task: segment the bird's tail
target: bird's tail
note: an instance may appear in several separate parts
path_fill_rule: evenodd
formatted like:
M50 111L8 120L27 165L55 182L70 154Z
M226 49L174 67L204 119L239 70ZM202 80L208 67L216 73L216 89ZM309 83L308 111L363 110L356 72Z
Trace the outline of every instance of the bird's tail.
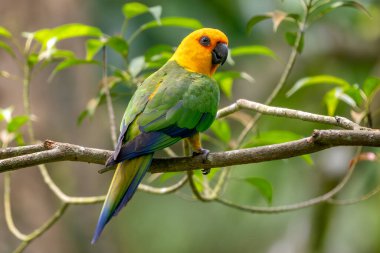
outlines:
M96 242L99 237L105 226L113 216L117 215L119 211L123 208L132 197L150 165L152 160L153 154L148 154L120 163L117 167L114 175L104 203L101 212L94 235L92 240L92 244Z

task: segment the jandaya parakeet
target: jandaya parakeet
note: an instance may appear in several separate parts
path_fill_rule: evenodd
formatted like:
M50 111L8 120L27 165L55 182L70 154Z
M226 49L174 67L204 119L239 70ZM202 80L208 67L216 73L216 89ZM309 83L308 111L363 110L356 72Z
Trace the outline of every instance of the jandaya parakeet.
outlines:
M112 156L106 163L106 167L118 164L99 218L92 242L93 243L98 239L106 224L124 207L134 194L139 184L150 166L154 152L166 148L184 138L188 138L194 152L200 154L204 153L200 143L199 133L209 128L216 116L220 95L218 85L212 77L219 65L225 63L228 53L228 38L224 33L216 29L204 28L194 31L184 38L169 61L158 70L147 78L137 89L129 103L121 123L120 134L117 146Z

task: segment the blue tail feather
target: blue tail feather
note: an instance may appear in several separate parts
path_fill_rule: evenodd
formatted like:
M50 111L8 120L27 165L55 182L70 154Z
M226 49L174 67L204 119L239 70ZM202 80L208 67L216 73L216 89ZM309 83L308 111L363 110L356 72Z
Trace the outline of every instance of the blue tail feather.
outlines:
M121 209L125 206L132 197L137 189L142 179L150 166L152 159L153 155L152 153L147 155L138 157L134 159L119 164L117 168L115 173L100 215L94 234L93 238L91 242L93 244L97 241L106 225L111 219L112 217L117 215Z

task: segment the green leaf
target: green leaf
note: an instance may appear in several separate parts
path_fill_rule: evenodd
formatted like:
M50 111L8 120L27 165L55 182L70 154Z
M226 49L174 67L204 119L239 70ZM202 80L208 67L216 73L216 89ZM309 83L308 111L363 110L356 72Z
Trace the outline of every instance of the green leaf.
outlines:
M295 22L293 23L297 23L300 19L300 15L295 13L289 13L287 16L287 17L289 20Z
M288 15L288 14L282 11L276 10L274 11L269 13L270 17L271 16L273 24L273 28L274 32L276 32L281 23L285 20Z
M187 28L195 30L203 27L201 23L197 20L192 18L178 17L166 17L161 19L161 23L160 23L156 21L152 21L145 24L140 27L140 30L143 31L153 28L161 26L171 26Z
M0 41L0 48L1 48L7 52L7 53L13 57L15 57L15 55L13 49L6 43L2 41Z
M257 189L270 205L272 202L273 191L271 183L265 179L261 178L253 177L249 177L251 178L245 178L244 181L246 182Z
M0 108L0 121L6 120L4 121L9 122L10 122L12 118L13 107L9 107L4 109Z
M242 72L232 71L226 71L222 72L219 72L214 75L215 80L217 81L222 91L228 98L232 98L232 91L233 81L238 78L242 78L250 82L254 82L254 79L246 73Z
M193 172L194 178L193 176L194 182L194 184L196 188L198 191L199 192L203 192L204 190L204 183L203 185L204 180L204 176L201 172L200 170L196 170Z
M296 32L286 32L285 35L286 42L292 47L294 47L296 42L297 34ZM304 35L303 33L297 50L300 53L302 53L304 46Z
M164 172L166 173L162 173L159 177L161 182L164 182L174 177L179 175L183 175L183 172Z
M354 85L343 89L344 94L348 95L354 102L355 106L356 107L361 106L364 100L362 94L363 91L357 86L359 85Z
M362 87L364 92L367 97L372 97L380 88L380 79L376 77L368 77L364 82L363 87Z
M13 37L12 36L12 34L5 28L1 26L0 27L0 36L7 38Z
M42 44L44 49L48 43L52 43L52 41L57 42L61 40L78 37L88 36L91 37L98 37L102 36L102 31L98 28L82 24L72 23L74 24L67 24L50 29L44 29L34 32L34 38Z
M114 77L119 78L120 82L125 82L126 84L130 84L131 78L130 74L127 71L119 69L115 69L113 73ZM134 85L130 86L132 87L133 86L134 88ZM109 81L109 78L108 79Z
M157 45L150 48L144 53L145 61L147 64L147 68L159 68L169 60L173 53L173 47L172 47L168 45Z
M360 11L361 11L368 16L371 17L371 15L367 9L360 3L356 1L340 1L338 2L333 2L331 6L333 9L343 7L349 7L354 8Z
M12 75L8 72L3 70L1 71L0 72L0 77L6 78L10 78L11 76Z
M160 23L160 19L162 11L162 7L161 6L157 6L149 7L141 3L137 2L130 2L132 3L127 3L123 6L122 11L126 19L128 20L139 15L141 15L148 12L151 13L155 20L159 23Z
M22 146L25 145L25 142L21 133L20 133L16 135L15 138L16 142L18 146Z
M261 146L268 145L283 143L298 140L303 138L304 137L300 135L293 132L280 130L275 130L273 131L262 132L259 134L254 136L247 141L248 142L243 145L243 148L248 148ZM312 165L313 161L310 155L309 154L307 155L303 155L301 158L305 160L307 164Z
M92 60L97 53L101 50L105 43L98 39L88 39L86 42L86 60Z
M268 47L257 45L254 45L250 46L242 46L233 48L230 50L231 56L236 57L234 56L251 55L262 55L274 58L275 60L276 56L275 53L270 49Z
M368 16L371 17L371 15L367 9L360 3L355 1L339 1L335 2L329 2L321 5L311 11L310 19L315 20L324 16L334 10L341 7L347 7L354 8L364 13Z
M37 64L39 60L38 55L37 53L32 53L28 55L27 59L27 63L30 68L31 68Z
M339 102L339 100L337 94L337 89L333 89L326 93L323 99L324 103L326 104L327 110L329 116L333 116L335 113L337 106Z
M106 44L116 52L120 54L123 58L127 58L128 54L129 48L128 42L123 38L118 36L113 36L108 39Z
M358 106L354 99L349 96L345 92L346 89L343 89L339 87L333 89L326 93L323 100L327 107L328 115L332 117L335 113L339 101L342 101L349 105L351 108L355 108Z
M29 117L27 116L16 116L12 118L7 125L7 131L10 133L18 131L20 127L26 123L29 119Z
M168 45L160 44L152 47L147 50L144 55L145 57L145 61L149 62L152 61L156 61L158 57L162 57L164 55L172 55L173 51L173 47Z
M162 7L160 6L152 6L154 7L150 7L149 10L149 11L158 23L162 22L161 21L160 19L161 17L162 11Z
M267 14L253 16L248 22L247 25L246 29L247 33L251 32L253 27L258 23L267 19L272 19L274 32L276 32L278 28L283 21L289 21L297 23L299 19L300 18L298 14L290 13L282 12L284 11L274 10L276 11L265 13Z
M148 6L138 2L131 2L123 5L122 10L123 13L126 19L130 19L134 17L145 13L149 11L149 10Z
M51 56L54 59L64 59L75 58L75 56L74 52L69 50L65 50L55 49Z
M303 138L303 136L297 134L289 131L277 130L272 131L262 132L258 135L253 136L247 143L242 146L245 148L255 147L259 146L275 144L287 142L297 140Z
M289 97L299 90L304 87L315 85L326 84L334 85L342 87L349 87L350 85L348 82L343 79L334 76L326 75L317 75L319 76L315 76L303 78L296 82L294 86L286 93L286 96Z
M355 100L344 92L344 89L343 92L339 93L337 93L338 97L338 99L344 102L350 106L352 108L357 108L358 106Z
M53 71L49 79L53 78L57 73L63 70L77 65L90 64L99 64L99 62L94 60L76 59L70 59L72 58L65 60L58 64Z
M78 125L81 124L86 117L92 117L94 114L101 101L101 96L98 96L98 97L90 99L90 100L87 105L85 110L80 114L77 120L77 123Z
M212 181L214 179L218 172L220 172L221 169L217 167L216 168L212 168L208 174L206 176L209 181Z
M231 137L231 130L229 125L227 121L223 119L219 119L214 121L210 128L213 132L219 139L225 143L227 143L230 141Z
M255 25L264 20L269 19L272 17L266 14L264 15L257 15L252 17L248 22L246 28L246 32L249 33L250 33Z
M40 62L45 61L45 63L46 63L52 60L70 59L75 58L75 55L73 51L67 50L61 50L54 47L51 48L47 47L46 50L43 51L38 54L38 59L36 59Z
M145 63L144 56L140 56L133 58L130 63L128 68L130 73L131 73L132 77L136 77L144 68L145 67Z
M96 110L101 103L103 103L105 96L105 90L104 85L100 90L95 98L90 99L86 106L86 109L80 113L77 120L77 124L80 125L86 117L91 117L95 114ZM109 90L110 90L119 82L120 82L122 78L114 76L109 76L107 79L107 85Z
M240 74L237 72L232 72L228 73L224 72L220 72L214 75L214 77L219 85L222 92L230 99L232 98L232 88L234 79L240 77Z

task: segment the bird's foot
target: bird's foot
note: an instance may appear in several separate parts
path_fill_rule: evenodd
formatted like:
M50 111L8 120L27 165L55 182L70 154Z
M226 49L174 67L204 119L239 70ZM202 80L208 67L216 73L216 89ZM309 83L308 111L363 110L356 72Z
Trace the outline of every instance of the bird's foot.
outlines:
M207 160L208 154L209 156L210 151L206 149L200 148L200 149L193 152L193 157L195 156L202 155L202 161L204 164ZM201 171L203 175L205 175L209 174L210 170L210 168L202 168Z

